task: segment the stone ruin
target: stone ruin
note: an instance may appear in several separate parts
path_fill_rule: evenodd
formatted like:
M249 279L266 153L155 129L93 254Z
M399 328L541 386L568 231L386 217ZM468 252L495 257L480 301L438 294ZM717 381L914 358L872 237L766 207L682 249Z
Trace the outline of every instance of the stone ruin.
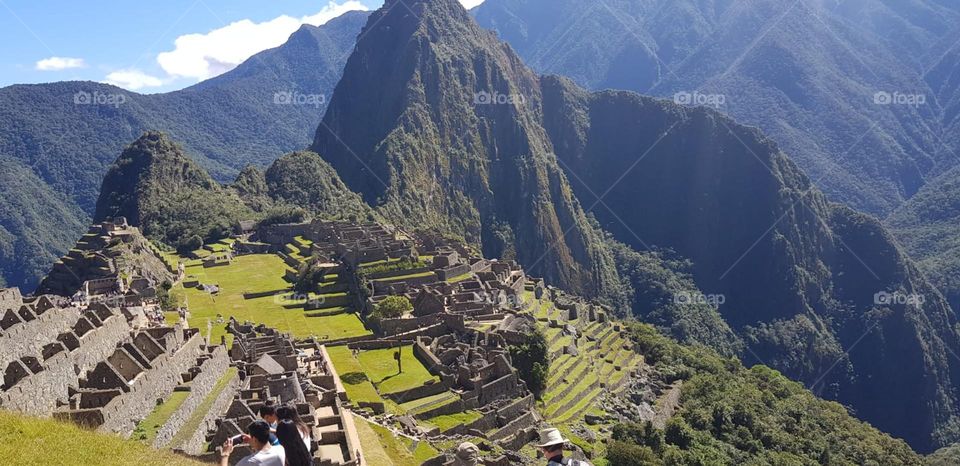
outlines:
M207 451L186 451L186 453L211 455L225 440L243 432L248 424L259 418L257 414L260 407L269 400L279 404L290 404L296 407L302 419L312 430L312 443L316 466L349 466L362 464L362 452L352 415L340 406L347 400L346 393L324 347L313 340L296 342L288 335L262 325L240 324L232 320L227 329L235 338L230 353L233 363L239 370L239 383L231 397L225 400L221 406L211 411L219 414L210 425L205 437L198 445L209 444ZM249 453L249 447L236 448L231 457L231 464Z
M91 226L88 231L65 256L54 263L52 269L40 284L36 293L64 296L73 296L76 300L86 303L107 298L123 297L131 302L154 297L158 286L165 281L173 281L175 273L163 260L153 245L141 235L138 229L128 225L125 218L121 217Z
M113 307L103 303L79 304L51 296L15 299L20 293L5 289L0 327L0 366L4 371L0 407L30 415L68 420L89 428L129 436L138 422L153 410L159 400L165 399L178 385L195 378L209 367L207 361L217 358L226 362L226 350L206 346L198 331L180 326L158 326L150 323L135 311L125 307Z

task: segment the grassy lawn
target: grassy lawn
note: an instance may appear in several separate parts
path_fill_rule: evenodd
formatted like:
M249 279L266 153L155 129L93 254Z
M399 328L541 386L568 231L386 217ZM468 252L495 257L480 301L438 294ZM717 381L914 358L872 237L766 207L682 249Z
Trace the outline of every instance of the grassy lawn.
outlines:
M213 404L227 386L232 378L237 375L238 369L234 367L230 367L216 384L213 389L201 403L172 439L169 445L173 447L180 445L192 436L199 428L201 423Z
M190 394L190 391L176 391L171 394L168 400L157 406L154 411L139 423L133 434L132 438L152 444L159 430L167 421L173 413L177 410Z
M452 284L461 282L470 278L474 275L473 272L468 272L448 279L445 281Z
M365 464L381 466L418 466L437 455L438 451L424 441L414 443L411 439L395 436L392 432L378 425L370 423L360 418L356 418L356 425L361 444L364 452Z
M243 294L275 291L279 294L287 294L291 285L283 279L287 267L280 257L271 254L238 256L230 266L207 268L197 265L188 265L186 273L197 277L202 284L215 284L220 286L220 293L215 296L196 289L184 289L181 285L174 289L174 296L182 303L187 303L191 313L191 325L205 329L207 320L215 322L217 314L221 314L226 321L232 316L241 321L247 320L264 324L292 334L296 339L314 336L333 339L367 335L371 334L355 314L313 318L306 317L302 308L289 307L291 303L275 295L246 300ZM219 342L220 336L226 334L224 325L213 324L211 342Z
M124 440L116 436L94 433L71 424L42 419L31 418L0 411L0 451L5 463L21 466L40 466L44 465L75 466L97 465L106 466L201 466L205 464L168 452L154 449L135 441Z
M355 403L360 402L384 402L364 372L362 367L357 359L353 357L352 352L347 346L336 346L334 347L327 347L327 351L336 370L342 381L349 400Z
M381 393L393 393L414 388L422 385L431 380L440 381L437 377L433 376L413 354L412 346L404 346L401 352L403 372L398 374L396 361L393 356L397 349L388 349L365 351L361 351L358 358L363 370Z
M439 428L442 433L460 424L467 425L481 418L482 414L473 410L461 413L439 416L427 420L424 422Z

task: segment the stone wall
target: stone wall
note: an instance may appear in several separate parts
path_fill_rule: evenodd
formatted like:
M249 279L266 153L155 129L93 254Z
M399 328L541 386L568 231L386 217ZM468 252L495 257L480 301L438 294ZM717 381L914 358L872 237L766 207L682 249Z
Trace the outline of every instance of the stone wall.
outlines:
M14 313L20 321L5 329L0 332L0 369L6 368L9 363L24 356L36 356L41 354L43 346L55 341L58 335L71 329L80 316L80 310L73 308L64 308L54 307L27 322L23 322L19 314L10 309L8 312ZM29 312L33 313L29 308L25 308Z
M167 445L180 430L215 387L230 366L230 360L225 347L217 346L212 351L209 358L203 361L199 367L200 372L189 382L190 393L173 414L169 417L167 421L157 432L154 443L154 447L161 448Z
M209 410L205 415L198 428L189 438L179 445L170 445L170 447L184 452L191 455L197 455L202 454L205 450L207 433L216 428L216 423L233 402L234 398L241 386L241 383L238 375L234 375L214 402Z
M77 369L83 374L114 353L118 344L128 338L130 329L124 317L118 313L98 322L102 325L89 330L79 338L71 330L63 334L72 338L70 345L43 362L44 370L22 380L16 385L0 394L0 407L35 416L48 417L57 407L57 401L66 402L71 387L77 387ZM58 341L56 337L50 341Z
M199 334L194 334L175 351L159 358L153 362L153 368L140 374L130 386L130 392L114 399L100 410L103 414L104 422L98 429L104 432L114 432L128 437L138 422L154 409L158 399L164 398L180 384L182 374L195 364L196 358L200 353L203 340Z

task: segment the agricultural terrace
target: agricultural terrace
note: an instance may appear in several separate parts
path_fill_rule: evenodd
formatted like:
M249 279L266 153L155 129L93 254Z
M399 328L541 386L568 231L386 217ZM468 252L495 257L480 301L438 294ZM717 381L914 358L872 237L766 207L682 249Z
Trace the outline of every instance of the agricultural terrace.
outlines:
M549 423L558 427L576 443L583 443L569 431L587 413L602 414L597 402L604 392L617 393L626 388L623 384L630 372L644 364L643 357L635 352L630 341L614 328L614 322L591 322L581 314L578 319L568 320L568 313L556 307L555 303L545 295L542 300L537 300L532 291L526 291L522 298L530 304L528 310L537 320L546 338L550 357L550 376L538 407L540 412ZM567 334L561 327L570 324L578 330L576 344L578 355L565 354L564 349L574 343L574 336ZM585 448L599 447L599 445L581 444ZM587 427L596 429L601 426Z

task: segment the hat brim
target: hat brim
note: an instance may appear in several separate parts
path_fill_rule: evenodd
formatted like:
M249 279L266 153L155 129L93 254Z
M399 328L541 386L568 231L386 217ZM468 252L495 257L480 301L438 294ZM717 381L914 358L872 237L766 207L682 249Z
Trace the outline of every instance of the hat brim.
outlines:
M562 438L559 440L535 445L538 447L545 447L564 444L571 442L568 439Z

